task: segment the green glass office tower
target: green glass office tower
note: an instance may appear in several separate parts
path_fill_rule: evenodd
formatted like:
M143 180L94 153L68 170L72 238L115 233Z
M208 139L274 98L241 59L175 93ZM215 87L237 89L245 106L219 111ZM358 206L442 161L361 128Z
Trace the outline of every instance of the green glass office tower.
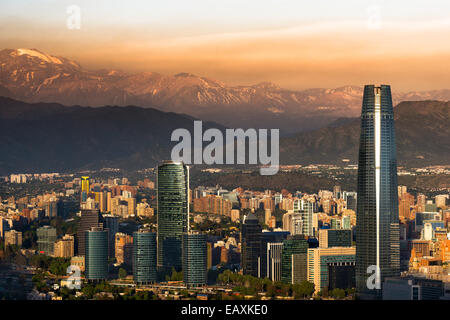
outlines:
M183 275L184 281L187 287L196 287L204 285L207 283L207 252L206 235L202 234L185 233L183 236L183 240L182 244L183 248L183 253L182 257L183 265Z
M189 231L189 221L188 217L189 211L189 168L181 162L175 161L164 161L157 169L157 221L158 225L157 234L157 245L158 243L157 261L158 267L169 270L173 267L179 271L182 267L182 234Z
M307 259L308 243L304 236L300 235L293 235L295 236L290 236L285 240L283 242L283 246L281 256L281 281L288 283L300 283L305 280L307 280Z
M157 281L156 262L157 258L156 233L150 231L145 229L141 229L138 231L133 233L133 271L134 281L139 284L145 284L155 282Z
M37 238L38 250L40 254L51 255L55 254L54 253L54 245L56 241L57 237L56 229L53 227L47 225L42 227L38 228L36 232L37 234Z
M103 229L102 227L92 227L91 229L85 232L86 247L85 266L85 273L86 279L91 280L103 280L107 278L108 272L108 231Z
M258 278L258 260L261 254L261 243L262 229L257 218L253 213L249 213L245 218L241 226L241 241L242 245L241 254L241 264L244 274L253 276Z
M362 299L381 297L381 286L385 277L398 276L400 272L400 257L397 178L396 151L393 109L390 86L386 85L377 86L371 85L365 85L361 117L361 125L357 190L356 264L356 287L358 297ZM379 273L374 271L378 269Z

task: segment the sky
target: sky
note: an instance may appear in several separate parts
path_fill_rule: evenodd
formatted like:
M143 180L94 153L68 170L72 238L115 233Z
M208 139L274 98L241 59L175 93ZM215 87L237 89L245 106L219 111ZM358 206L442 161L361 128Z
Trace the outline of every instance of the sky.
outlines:
M150 71L171 74L186 72L219 80L229 85L246 85L269 81L286 88L299 90L309 88L386 83L401 91L442 89L450 87L450 1L446 0L307 0L220 0L191 0L137 1L97 0L93 1L61 0L2 0L0 4L0 48L35 48L50 54L75 60L88 69L116 69L128 72Z

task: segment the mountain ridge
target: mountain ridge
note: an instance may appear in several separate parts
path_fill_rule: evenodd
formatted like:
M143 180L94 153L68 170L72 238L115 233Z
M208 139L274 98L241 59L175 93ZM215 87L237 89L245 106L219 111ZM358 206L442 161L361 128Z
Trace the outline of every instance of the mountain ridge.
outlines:
M229 86L220 81L184 72L173 75L165 75L155 72L129 73L112 69L108 69L93 71L84 69L79 63L63 57L55 56L33 49L5 49L0 51L0 89L9 90L3 95L27 102L55 102L65 105L81 105L94 107L108 105L135 105L190 115L203 120L215 121L227 127L258 128L279 128L284 133L292 133L316 129L325 126L339 118L359 116L363 91L363 86L344 86L332 89L322 88L315 88L297 91L282 88L272 82L262 82L252 85ZM394 104L404 100L422 100L427 99L450 100L450 89L419 92L415 91L404 93L393 91Z
M192 131L194 118L170 112L164 112L156 109L133 106L107 106L98 108L75 106L65 106L55 103L41 103L31 104L0 96L0 148L2 152L0 156L0 175L16 172L26 172L67 171L117 166L130 169L154 167L161 160L170 158L171 149L176 142L171 142L171 134L175 129L182 128ZM217 123L203 122L204 128L224 128Z
M97 107L65 106L55 103L39 103L31 104L4 97L0 97L0 160L0 174L57 171L61 172L108 167L132 170L153 167L162 160L170 158L171 149L178 142L171 142L171 133L177 128L185 128L192 132L194 120L191 116L134 106L111 106ZM408 166L447 165L450 159L450 129L448 125L450 118L450 102L429 101L403 102L394 108L399 166ZM356 165L359 143L360 119L347 119L343 122L308 132L303 132L280 139L280 164L348 164L341 161L346 158ZM222 131L226 128L216 123L203 122L203 128L217 128Z
M398 161L398 165L424 166L434 164L450 164L450 128L448 124L450 117L450 102L430 101L410 101L402 102L394 108ZM360 133L360 120L356 118L341 124L301 133L280 140L280 157L285 164L334 163L342 163L342 159L347 159L356 164L358 153Z

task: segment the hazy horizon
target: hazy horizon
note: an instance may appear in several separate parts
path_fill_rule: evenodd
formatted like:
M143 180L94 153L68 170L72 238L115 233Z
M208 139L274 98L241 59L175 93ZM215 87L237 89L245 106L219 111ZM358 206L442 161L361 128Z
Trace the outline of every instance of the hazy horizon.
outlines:
M0 35L1 48L34 48L56 56L61 56L77 61L86 69L118 69L127 72L153 71L168 75L186 72L221 81L229 85L248 85L269 81L287 89L300 90L311 88L334 88L346 85L361 85L369 83L386 83L400 91L414 91L448 89L450 43L446 40L450 38L450 3L441 0L429 1L424 5L422 1L361 1L351 0L343 2L319 1L312 3L296 1L265 1L241 3L233 0L225 3L199 0L189 2L173 1L152 4L142 1L129 1L125 3L118 1L39 1L20 0L1 4L0 25L4 31ZM69 30L66 25L68 17L67 8L76 4L80 9L80 29Z

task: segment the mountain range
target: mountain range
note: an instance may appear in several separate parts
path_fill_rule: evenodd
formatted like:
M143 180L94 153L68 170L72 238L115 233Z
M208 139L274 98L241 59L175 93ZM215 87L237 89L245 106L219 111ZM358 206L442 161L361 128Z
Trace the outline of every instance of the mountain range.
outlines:
M35 49L5 49L0 51L0 95L31 103L40 102L60 103L67 106L76 105L96 107L107 105L122 106L132 105L155 108L162 111L186 114L196 118L217 122L227 127L238 128L280 128L283 134L287 134L308 131L326 126L341 118L359 117L363 88L359 86L345 86L332 89L318 88L299 91L284 89L272 83L267 82L246 86L229 86L219 81L186 73L167 75L154 72L128 73L116 70L86 70L78 63L67 58L51 55ZM393 95L394 104L404 101L433 100L450 101L450 90L440 90L402 93L394 90Z
M74 106L65 106L54 103L42 103L30 104L0 96L0 175L15 172L53 172L70 171L79 169L122 168L130 170L153 167L161 160L170 158L171 149L176 142L171 142L171 133L178 128L193 129L193 118L185 115L164 112L151 108L106 106L97 108ZM204 122L203 127L224 129L219 124Z
M434 164L450 164L450 102L434 101L406 101L398 104L394 109L398 165L423 166ZM342 160L346 159L353 163L357 163L360 134L360 120L356 118L343 121L336 121L333 125L308 132L300 133L280 140L280 153L282 161L289 164L305 164L316 163L343 164Z
M18 172L40 172L71 171L84 169L119 168L130 170L153 167L161 160L169 159L171 150L175 142L170 141L171 132L178 128L185 128L192 131L194 117L148 108L129 106L120 107L116 106L92 107L69 106L53 103L39 103L31 104L0 96L0 175ZM450 164L450 129L448 125L450 118L450 102L429 101L403 102L395 107L395 119L398 161L399 165L414 166L422 166L436 164ZM356 163L359 143L359 119L345 119L336 121L333 125L323 128L286 137L280 140L280 159L283 164L332 163L342 165L342 159L349 159L352 163ZM204 130L211 128L226 129L219 124L211 122L203 122Z

